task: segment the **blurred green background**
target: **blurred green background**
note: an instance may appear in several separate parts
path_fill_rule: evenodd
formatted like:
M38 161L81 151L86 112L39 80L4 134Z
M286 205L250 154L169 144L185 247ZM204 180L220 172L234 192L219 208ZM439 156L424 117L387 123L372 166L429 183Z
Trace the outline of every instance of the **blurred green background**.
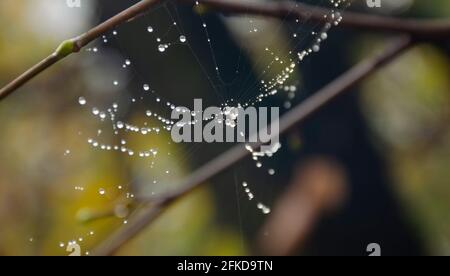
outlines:
M224 70L222 77L228 84L219 83L217 94L211 91L210 78L215 78L214 61L202 29L199 15L188 6L177 7L171 2L137 20L117 28L118 36L107 34L108 43L96 42L99 53L83 52L56 65L0 104L0 255L67 255L66 244L74 240L81 245L83 254L87 254L117 228L127 222L127 213L118 215L118 206L130 211L136 206L130 194L167 192L196 169L227 149L229 145L174 145L167 134L150 137L124 133L122 137L102 135L112 142L125 139L136 148L158 148L161 153L156 169L149 170L149 163L114 152L92 150L86 141L106 126L94 119L90 111L78 104L79 96L86 97L91 105L106 107L117 101L123 109L121 114L128 122L144 122L146 109L159 110L160 106L148 98L133 105L131 99L142 97L142 83L149 83L166 101L189 106L196 97L218 106L225 99L238 98L244 101L257 95L261 61L266 44L286 57L293 46L291 23L266 20L257 23L261 30L257 35L239 31L250 21L210 14L204 15L213 44L212 51ZM273 177L260 172L251 160L244 161L230 171L211 180L209 185L183 200L120 251L120 255L237 255L260 254L255 244L261 227L267 219L247 199L240 185L244 181L249 182L260 200L271 205L284 193L296 172L313 160L333 160L346 175L348 189L345 205L334 214L319 219L306 244L298 248L295 254L330 255L365 254L365 245L378 240L389 255L446 255L450 254L450 124L450 47L445 44L423 44L413 49L364 83L352 94L341 99L297 130L283 138L283 151L264 163L277 172ZM137 1L82 1L82 8L69 9L64 0L1 0L0 5L0 84L4 84L52 51L60 41L79 34ZM332 31L321 52L307 60L296 73L293 83L299 83L300 93L291 103L297 104L361 59L382 48L391 37L337 28ZM450 18L450 1L385 0L382 10L368 10L357 0L351 9L367 12L425 18ZM173 21L172 15L182 27L193 48L173 47L168 55L157 54L158 43L146 31L150 25L164 34ZM121 65L125 59L131 59L133 70L123 71ZM273 105L285 105L285 99L280 96L269 101ZM233 79L237 60L244 76ZM307 33L316 28L306 21L301 32ZM175 40L177 34L169 31L163 38ZM118 87L111 85L115 79L121 80ZM100 189L107 191L104 196L98 194Z

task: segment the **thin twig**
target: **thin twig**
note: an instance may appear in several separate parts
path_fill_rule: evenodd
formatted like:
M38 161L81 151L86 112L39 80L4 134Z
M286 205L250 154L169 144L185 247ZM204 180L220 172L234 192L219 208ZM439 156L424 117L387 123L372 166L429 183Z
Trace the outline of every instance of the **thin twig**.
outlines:
M134 19L144 14L148 10L164 0L143 0L138 3L121 12L113 17L97 26L85 33L79 36L62 42L53 53L18 77L4 87L0 91L0 101L2 100L21 87L35 77L59 61L72 54L80 51L84 47L102 35L112 30L121 24Z
M120 229L103 243L98 249L93 252L96 255L113 255L127 242L138 234L148 225L157 219L168 207L172 206L175 202L194 191L206 183L206 181L229 168L250 154L248 150L242 145L237 145L226 153L211 161L191 175L189 178L180 185L181 189L170 194L155 201L151 200L143 206L143 208L128 224ZM280 121L280 134L286 133L294 127L303 122L313 114L321 109L333 100L342 95L357 84L375 72L384 65L390 62L414 44L414 40L408 36L402 37L397 40L380 54L366 60L357 65L321 90L316 93L297 107L282 117Z
M78 52L92 41L123 23L127 22L144 14L148 10L165 0L143 0L87 32L75 38L62 42L55 52L0 89L0 101L4 99L35 77L59 61L71 54ZM298 19L308 19L314 22L329 22L323 15L328 15L330 11L326 9L289 1L267 2L228 0L197 0L209 9L225 13L255 15L295 20ZM342 12L343 18L341 23L343 27L355 28L380 32L401 32L410 35L416 39L425 39L429 40L446 39L450 36L450 21L439 21L429 20L425 21L417 20L398 19L389 17L369 15L350 12ZM182 3L191 4L198 1L193 0L173 0Z
M330 9L318 7L291 1L247 1L225 0L199 0L207 9L228 14L251 15L278 18L286 20L309 20L314 23L328 23L329 19ZM428 40L441 39L448 39L450 35L450 20L433 20L403 19L391 17L366 14L346 11L341 11L342 20L340 23L340 27L359 29L370 31L408 34L416 39L424 39ZM182 2L189 3L193 2L193 0L177 0Z

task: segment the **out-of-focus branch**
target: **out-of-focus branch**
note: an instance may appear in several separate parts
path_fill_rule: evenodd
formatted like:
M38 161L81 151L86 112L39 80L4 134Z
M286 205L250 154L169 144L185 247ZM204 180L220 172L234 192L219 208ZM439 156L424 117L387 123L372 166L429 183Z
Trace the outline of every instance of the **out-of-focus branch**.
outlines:
M238 145L227 152L211 161L195 172L180 185L181 188L165 196L154 199L148 199L144 204L141 211L131 220L108 239L104 241L100 247L92 253L96 255L113 255L127 242L138 234L148 225L154 221L169 207L178 200L188 195L206 183L206 181L229 168L250 154L248 150L242 145ZM414 41L411 37L407 36L396 40L383 51L375 56L364 61L355 66L346 73L331 83L285 115L280 120L280 134L285 133L304 121L332 101L342 95L357 84L378 70L379 68L392 61L407 49L414 45ZM255 147L261 146L258 143Z
M2 88L0 90L0 101L2 100L21 87L35 77L59 61L72 54L80 51L84 47L105 33L112 30L119 25L134 19L144 14L149 9L162 2L164 0L143 0L138 3L121 12L113 17L97 26L85 33L77 37L62 42L53 53Z
M336 163L324 158L314 158L313 160L309 160L296 169L296 173L288 189L275 204L270 217L262 229L258 238L258 247L263 255L282 256L294 254L297 250L302 248L321 217L329 213L337 210L345 200L347 196L347 178L343 169Z

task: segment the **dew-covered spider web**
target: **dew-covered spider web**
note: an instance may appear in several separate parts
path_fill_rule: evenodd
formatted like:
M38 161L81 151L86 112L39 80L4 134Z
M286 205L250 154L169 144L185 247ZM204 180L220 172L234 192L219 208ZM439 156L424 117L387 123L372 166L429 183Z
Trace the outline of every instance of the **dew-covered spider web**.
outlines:
M113 187L95 187L97 196L104 197L110 193L119 194L123 200L114 209L115 216L126 225L133 210L128 203L143 197L158 197L178 188L175 184L189 176L189 171L196 169L189 166L207 146L200 143L187 143L182 145L183 151L170 139L170 132L177 122L170 117L173 110L196 113L189 109L183 110L183 106L192 106L193 98L205 98L208 103L221 108L224 119L222 123L229 127L236 127L237 107L278 106L285 111L291 109L296 99L301 96L302 86L299 69L305 60L314 58L320 51L333 28L337 27L342 19L340 12L350 5L350 0L323 0L313 2L318 6L328 8L330 12L324 15L324 23L320 24L307 18L285 20L246 16L230 16L209 13L207 9L198 2L189 7L167 2L143 16L116 29L100 38L82 53L85 62L92 65L102 63L109 73L98 82L102 95L80 94L77 103L81 111L90 115L89 127L74 130L77 136L96 155L114 152L117 157L137 165L139 172L133 172L131 181ZM237 195L243 195L245 201L250 203L255 213L266 215L271 213L271 205L265 202L267 195L258 194L258 184L236 174ZM254 148L249 144L242 144L250 153L257 174L265 174L269 180L278 172L267 162L284 148L281 142L269 149ZM82 183L73 188L77 192L83 192L92 188ZM69 144L64 155L68 158L75 153ZM173 163L188 167L187 172ZM189 124L196 125L196 121L192 120ZM74 239L69 244L78 242ZM63 241L61 247L67 246Z

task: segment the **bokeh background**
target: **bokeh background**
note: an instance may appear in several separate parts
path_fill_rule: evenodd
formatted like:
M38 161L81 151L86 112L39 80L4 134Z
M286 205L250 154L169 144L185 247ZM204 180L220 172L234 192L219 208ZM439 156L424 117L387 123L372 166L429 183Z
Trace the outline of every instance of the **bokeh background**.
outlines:
M438 44L423 44L415 48L310 119L302 126L282 138L283 148L276 156L264 161L264 169L258 169L250 158L212 180L200 190L184 199L120 251L120 255L238 255L286 253L277 251L277 245L289 243L289 255L367 255L366 246L371 243L380 243L384 255L450 255L450 49L448 43ZM286 55L292 47L292 24L275 20L254 20L261 30L256 33L244 31L249 21L215 14L202 14L213 42L212 51L223 69L223 80L235 80L212 93L209 79L216 77L210 46L206 41L198 12L187 6L177 6L170 2L137 20L117 28L118 35L107 34L107 44L100 40L94 43L99 53L85 52L70 57L37 78L0 104L0 255L67 255L66 246L69 241L77 241L86 255L117 228L122 226L137 205L127 194L157 194L175 189L177 184L196 169L227 149L230 145L172 144L167 134L149 137L124 133L122 138L137 148L157 147L166 154L159 157L157 169L149 170L149 164L117 153L94 150L85 141L105 126L93 118L91 112L77 103L81 95L94 106L105 107L115 102L121 105L121 117L130 122L144 122L146 109L157 110L161 107L149 98L133 104L130 99L142 97L142 83L149 83L166 101L189 106L195 97L216 105L229 98L249 99L257 94L260 71L257 60L264 59L263 49L268 45ZM81 8L69 9L65 0L1 0L0 5L0 84L4 84L52 51L60 41L79 34L137 1L82 0ZM346 30L339 27L331 32L320 53L306 60L294 79L300 90L290 104L296 105L360 60L381 49L391 36ZM366 12L423 18L450 18L450 1L384 0L382 10L368 10L362 1L355 1L352 9ZM175 19L184 30L191 47L173 47L165 56L157 52L158 44L146 29L150 25L163 34ZM258 199L272 207L272 215L263 215L248 198L241 185L244 181L250 184ZM282 96L270 99L270 104L289 107ZM125 71L121 66L126 58L131 61L133 69ZM233 78L238 60L243 77ZM177 40L177 33L168 32L163 38ZM304 21L304 34L316 27ZM276 173L272 176L265 172L272 167ZM103 135L112 141L121 137ZM114 87L111 80L119 80L120 85ZM99 189L105 189L105 195L99 195Z

